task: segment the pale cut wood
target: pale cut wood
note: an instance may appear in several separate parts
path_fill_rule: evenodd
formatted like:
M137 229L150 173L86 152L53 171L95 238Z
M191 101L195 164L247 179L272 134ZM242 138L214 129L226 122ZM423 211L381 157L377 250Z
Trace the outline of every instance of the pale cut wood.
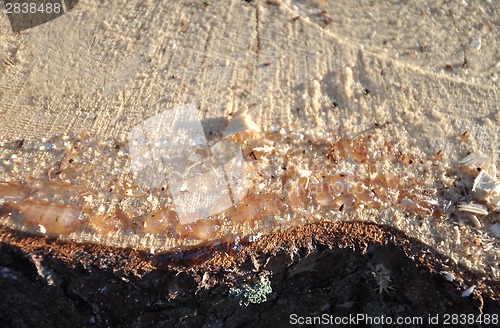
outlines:
M10 33L5 16L0 17L1 36L0 113L2 120L0 140L35 139L73 132L118 138L126 134L139 123L169 108L194 102L199 105L207 129L217 132L224 126L227 116L244 108L263 131L284 127L288 130L338 131L349 140L390 120L392 137L398 137L402 144L414 146L429 156L443 152L448 159L458 161L470 151L483 151L498 167L498 142L500 114L498 107L498 89L495 84L481 83L462 75L454 76L418 61L399 59L374 47L366 48L355 38L346 39L340 30L322 27L309 11L296 10L291 2L271 1L221 1L203 3L194 1L110 1L102 3L81 3L70 13L49 23L18 34ZM433 26L421 27L443 39L446 32ZM414 13L408 11L402 20L415 21ZM303 8L313 11L314 3L300 2ZM496 74L498 64L491 61L487 66ZM465 28L455 25L455 33ZM436 59L442 65L443 55ZM468 142L463 142L463 135L467 135Z

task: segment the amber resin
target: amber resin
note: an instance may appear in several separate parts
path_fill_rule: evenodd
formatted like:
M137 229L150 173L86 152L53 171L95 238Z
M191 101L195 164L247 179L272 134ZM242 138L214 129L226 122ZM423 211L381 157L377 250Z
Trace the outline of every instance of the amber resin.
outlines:
M240 147L244 161L245 190L239 194L237 203L207 217L181 221L166 178L148 187L138 182L136 174L130 168L131 156L126 138L115 139L73 134L40 141L22 140L1 143L0 176L0 212L2 224L26 232L46 235L77 242L87 242L159 252L175 250L208 242L226 241L231 238L258 237L268 232L292 227L309 222L344 220L368 220L408 230L427 231L434 238L444 238L448 234L455 234L454 225L459 214L467 214L456 209L460 198L454 198L453 185L443 177L452 167L445 164L443 159L428 156L376 131L354 138L338 137L332 134L319 134L313 131L292 132L282 129L278 131L241 132L227 138ZM495 238L488 229L495 223L496 212L495 205L485 204L488 214L481 217L481 228L485 235Z

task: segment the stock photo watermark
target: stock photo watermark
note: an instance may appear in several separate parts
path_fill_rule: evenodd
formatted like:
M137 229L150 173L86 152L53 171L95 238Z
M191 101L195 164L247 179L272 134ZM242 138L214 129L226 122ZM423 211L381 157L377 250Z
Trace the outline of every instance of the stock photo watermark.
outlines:
M351 314L344 316L336 316L325 313L321 315L309 316L301 316L292 312L289 317L289 323L292 325L352 325L393 325L402 326L438 325L445 326L468 325L497 325L499 322L499 314L430 314L426 316L404 316L394 317L382 315L376 316L361 313L353 315Z
M128 137L131 160L131 169L135 176L136 180L141 186L152 189L160 187L167 181L180 222L185 225L221 212L235 205L245 196L247 189L245 181L244 159L240 147L235 143L222 139L209 144L204 131L197 106L193 104L187 104L160 113L140 123L131 130Z
M68 12L78 4L78 0L4 0L4 9L10 23L13 32L18 32L35 27L48 22L61 16Z

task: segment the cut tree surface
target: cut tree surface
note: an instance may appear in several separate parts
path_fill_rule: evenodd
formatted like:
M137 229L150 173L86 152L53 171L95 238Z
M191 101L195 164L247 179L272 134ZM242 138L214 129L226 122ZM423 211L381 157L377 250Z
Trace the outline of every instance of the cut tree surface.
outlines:
M252 149L269 147L270 164L261 166L267 170L282 167L280 159L285 158L295 170L289 170L283 178L298 180L310 176L319 179L321 173L314 164L317 154L335 156L321 153L330 140L343 152L338 159L348 161L346 168L368 180L371 173L364 160L345 152L357 153L353 143L366 141L366 148L361 155L376 161L374 165L383 173L391 172L409 180L396 186L400 193L406 185L421 186L421 194L430 187L434 193L426 204L439 206L439 213L431 211L423 216L399 208L392 212L371 212L366 217L354 214L343 219L372 221L397 228L465 266L494 280L498 278L498 205L486 194L498 186L498 144L500 113L498 106L498 23L498 8L486 2L470 1L470 11L457 4L435 4L431 7L391 5L390 9L402 16L395 18L380 5L375 6L372 15L364 16L360 24L346 18L352 2L306 1L111 1L95 3L80 3L69 13L51 22L20 33L11 33L6 16L0 18L0 57L0 113L2 120L0 135L0 181L24 184L23 175L13 175L9 165L17 158L24 167L32 161L33 171L51 174L50 152L27 156L22 143L35 144L63 136L98 136L107 142L122 141L136 125L166 110L192 103L197 103L205 133L218 135L232 115L243 109L262 131L249 137L235 137L250 162ZM258 165L250 168L251 192L264 191L275 192L275 186L263 177ZM399 207L418 209L422 205L407 197L396 195L394 201ZM1 205L0 215L26 211L26 203ZM323 208L309 214L337 222L340 216ZM486 170L491 180L488 189L478 182L476 168ZM150 244L131 244L105 240L109 246L124 246L149 250ZM472 152L483 155L483 162L459 163ZM190 246L189 241L176 245L170 239L163 250L171 251L177 246ZM476 11L482 14L471 31L464 22L472 21ZM89 243L97 234L70 239ZM251 237L253 231L237 230L230 232ZM357 6L350 14L369 11ZM404 165L395 172L393 159ZM328 166L325 175L333 175L336 169ZM90 180L89 185L98 186L103 180ZM483 192L480 196L472 192L479 186ZM91 208L99 209L98 197ZM304 150L304 155L294 152L294 148ZM433 24L422 24L421 16ZM29 188L45 189L43 184ZM317 147L307 154L306 147ZM145 216L149 207L137 215ZM403 34L394 35L401 28Z

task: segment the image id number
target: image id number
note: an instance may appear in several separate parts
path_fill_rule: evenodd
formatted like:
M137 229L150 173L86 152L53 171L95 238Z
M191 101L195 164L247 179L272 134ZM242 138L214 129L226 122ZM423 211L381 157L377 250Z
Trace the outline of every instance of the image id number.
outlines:
M60 3L44 3L40 4L27 2L21 3L5 3L6 9L6 14L26 14L30 13L32 14L41 13L45 13L49 14L56 13L56 14L60 13L62 8Z

